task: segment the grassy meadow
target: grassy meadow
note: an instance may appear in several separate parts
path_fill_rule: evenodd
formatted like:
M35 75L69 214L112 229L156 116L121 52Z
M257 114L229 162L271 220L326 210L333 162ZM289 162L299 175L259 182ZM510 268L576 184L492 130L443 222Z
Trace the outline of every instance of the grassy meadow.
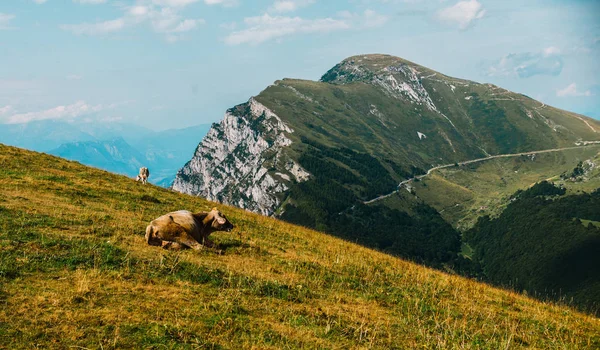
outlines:
M0 145L0 349L56 348L99 349L145 348L268 349L295 348L341 349L358 348L399 349L415 348L500 349L536 348L541 349L591 349L600 347L600 320L561 305L540 302L522 295L424 267L317 232L237 209L209 202L201 198L184 195L47 155ZM216 232L214 239L225 252L222 256L212 250L196 251L168 251L146 245L143 234L149 221L169 211L184 209L195 211L208 210L217 205L236 227L231 233Z

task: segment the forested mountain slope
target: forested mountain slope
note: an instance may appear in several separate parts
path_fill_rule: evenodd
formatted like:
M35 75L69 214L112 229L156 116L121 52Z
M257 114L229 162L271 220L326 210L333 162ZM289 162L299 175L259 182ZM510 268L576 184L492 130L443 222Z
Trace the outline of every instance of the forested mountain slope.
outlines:
M465 233L464 240L474 249L473 260L479 264L485 279L494 283L511 287L544 297L555 299L564 299L592 312L598 312L600 307L600 228L600 188L590 193L565 195L566 190L544 181L524 191L520 191L515 194L512 201L499 217L491 219L487 216L481 218L473 228Z

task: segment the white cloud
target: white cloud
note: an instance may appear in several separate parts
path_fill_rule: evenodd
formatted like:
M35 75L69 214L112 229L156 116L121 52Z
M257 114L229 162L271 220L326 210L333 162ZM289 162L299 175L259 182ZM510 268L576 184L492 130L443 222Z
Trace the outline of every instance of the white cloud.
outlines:
M366 27L380 27L384 25L389 19L389 17L384 15L379 14L372 10L366 10L364 13L364 20L363 25Z
M298 6L296 2L292 1L277 1L269 8L269 12L276 12L278 13L291 12L296 10Z
M371 10L367 10L362 14L356 14L345 11L338 13L338 18L305 19L300 17L272 16L267 13L261 16L250 17L244 18L245 29L233 31L225 38L225 42L230 45L247 44L259 44L267 41L280 39L286 36L297 34L326 33L334 31L347 30L353 28L362 28L382 26L388 21L389 17L377 13ZM228 26L235 27L230 24Z
M0 30L6 29L10 29L9 22L16 17L14 16L16 15L0 13Z
M475 20L483 18L486 12L483 8L482 4L475 0L468 0L466 1L461 1L450 7L443 9L437 13L437 18L441 21L449 24L456 25L461 29L467 29Z
M7 114L13 110L12 106L8 105L7 106L1 107L0 108L0 116L6 114Z
M221 5L225 7L231 7L239 5L238 0L204 0L205 4L208 5Z
M19 124L42 120L72 120L79 117L95 113L105 109L102 105L98 105L92 106L83 101L77 101L76 103L64 106L59 106L49 109L43 111L14 114L6 118L3 118L5 124Z
M200 1L198 0L153 0L152 3L159 6L176 7L183 7L194 3Z
M171 29L178 25L180 17L177 11L168 7L166 7L159 10L152 10L148 13L147 18L151 20L152 26L156 32L162 33L167 32Z
M315 0L277 0L270 6L268 10L269 12L282 13L291 12L295 11L300 8L307 6L315 2Z
M294 34L303 33L323 33L338 30L349 29L350 25L346 21L329 18L317 19L305 19L298 17L293 17L271 16L267 14L260 16L244 18L244 22L248 28L238 31L233 32L224 39L226 43L231 45L244 44L242 43L256 44Z
M174 28L168 30L169 33L180 33L189 31L197 27L198 24L203 24L204 20L201 19L199 20L186 19L182 21Z
M128 13L129 14L135 17L142 17L148 15L149 11L150 13L150 8L146 6L133 6L129 8Z
M339 16L347 20L356 25L357 24L361 26L366 28L379 27L383 26L389 20L389 16L382 15L372 10L368 9L361 14L353 13L349 11L342 11L338 13Z
M37 4L43 4L48 0L32 0Z
M167 41L172 42L180 40L181 33L189 32L205 22L203 19L189 19L183 18L181 14L182 8L199 0L150 0L146 2L137 1L136 5L122 8L124 12L122 17L112 20L96 23L84 23L72 25L61 25L62 29L67 30L80 35L99 35L111 33L119 31L128 27L133 27L146 23L150 25L154 32L164 34ZM176 39L169 33L180 33Z
M73 0L74 3L85 4L91 4L93 5L98 4L102 4L107 2L107 0Z
M562 51L558 48L553 46L551 46L544 49L543 50L543 54L546 58L547 57L560 54L561 52Z
M571 84L564 88L556 91L556 96L561 97L571 97L584 96L588 97L593 95L592 94L590 90L586 90L585 92L581 92L577 90L577 86L576 83L571 83Z
M511 53L503 57L487 68L486 75L491 76L517 76L520 78L528 78L537 75L541 75L558 76L562 71L564 65L563 58L560 54L560 50L554 47L549 47L537 52L533 52Z
M118 19L95 23L84 23L72 25L61 25L60 28L64 30L70 31L78 35L99 35L111 33L119 31L125 27L125 20L122 18L118 18Z
M203 19L184 19L179 15L179 11L173 8L165 7L159 10L151 9L144 13L145 14L138 15L137 20L142 21L148 20L150 21L155 32L160 33L180 33L189 31L196 28L200 24L206 23Z

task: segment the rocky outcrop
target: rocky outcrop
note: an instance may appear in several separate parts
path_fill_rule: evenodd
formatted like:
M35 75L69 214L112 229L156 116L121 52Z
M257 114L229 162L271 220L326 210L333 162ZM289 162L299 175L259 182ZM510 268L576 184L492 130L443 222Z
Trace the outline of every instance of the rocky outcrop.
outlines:
M363 60L354 61L350 59L344 61L336 66L322 77L321 81L337 84L346 84L352 82L359 81L372 84L381 87L384 92L392 97L403 99L406 98L411 102L426 106L430 111L438 111L427 91L423 86L418 76L419 72L413 67L406 63L400 63L396 62L390 66L378 67L374 70L365 66Z
M184 193L201 196L211 200L233 205L266 215L272 215L281 203L282 193L288 190L290 183L294 181L301 182L307 180L311 175L286 155L286 148L293 144L288 135L295 132L273 112L252 97L248 102L228 110L223 120L213 126L197 148L193 157L178 173L172 187L174 190Z
M429 110L438 114L446 120L456 129L456 127L450 118L440 111L434 103L428 92L423 85L417 69L408 63L396 61L389 65L380 66L377 64L368 68L365 63L378 55L373 56L364 56L363 59L349 59L345 60L330 70L321 78L321 82L337 84L345 84L358 81L374 85L380 87L384 93L391 97L408 101L419 106L424 106ZM456 87L453 85L449 85L453 93Z

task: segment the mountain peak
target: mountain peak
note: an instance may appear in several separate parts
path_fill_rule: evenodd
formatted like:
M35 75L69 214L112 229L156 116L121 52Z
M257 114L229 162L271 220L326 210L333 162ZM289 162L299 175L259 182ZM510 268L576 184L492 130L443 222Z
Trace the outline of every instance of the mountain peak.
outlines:
M328 71L321 77L320 81L335 84L346 84L352 82L377 83L377 80L386 79L393 75L395 79L406 81L411 80L414 82L420 79L434 77L440 80L451 81L468 84L476 84L475 82L457 78L450 77L431 69L400 57L384 54L364 54L360 55L351 56L343 60Z
M364 54L360 55L351 56L343 60L342 62L353 62L362 63L366 65L372 64L373 65L387 66L401 63L408 64L415 66L419 66L417 64L400 57L395 56L386 54Z
M418 65L402 58L383 54L368 54L366 55L357 55L346 58L323 75L319 81L323 82L343 84L355 81L371 82L375 76L380 75L394 71L398 71L402 67L408 67L417 74L425 70L430 71L426 68Z

